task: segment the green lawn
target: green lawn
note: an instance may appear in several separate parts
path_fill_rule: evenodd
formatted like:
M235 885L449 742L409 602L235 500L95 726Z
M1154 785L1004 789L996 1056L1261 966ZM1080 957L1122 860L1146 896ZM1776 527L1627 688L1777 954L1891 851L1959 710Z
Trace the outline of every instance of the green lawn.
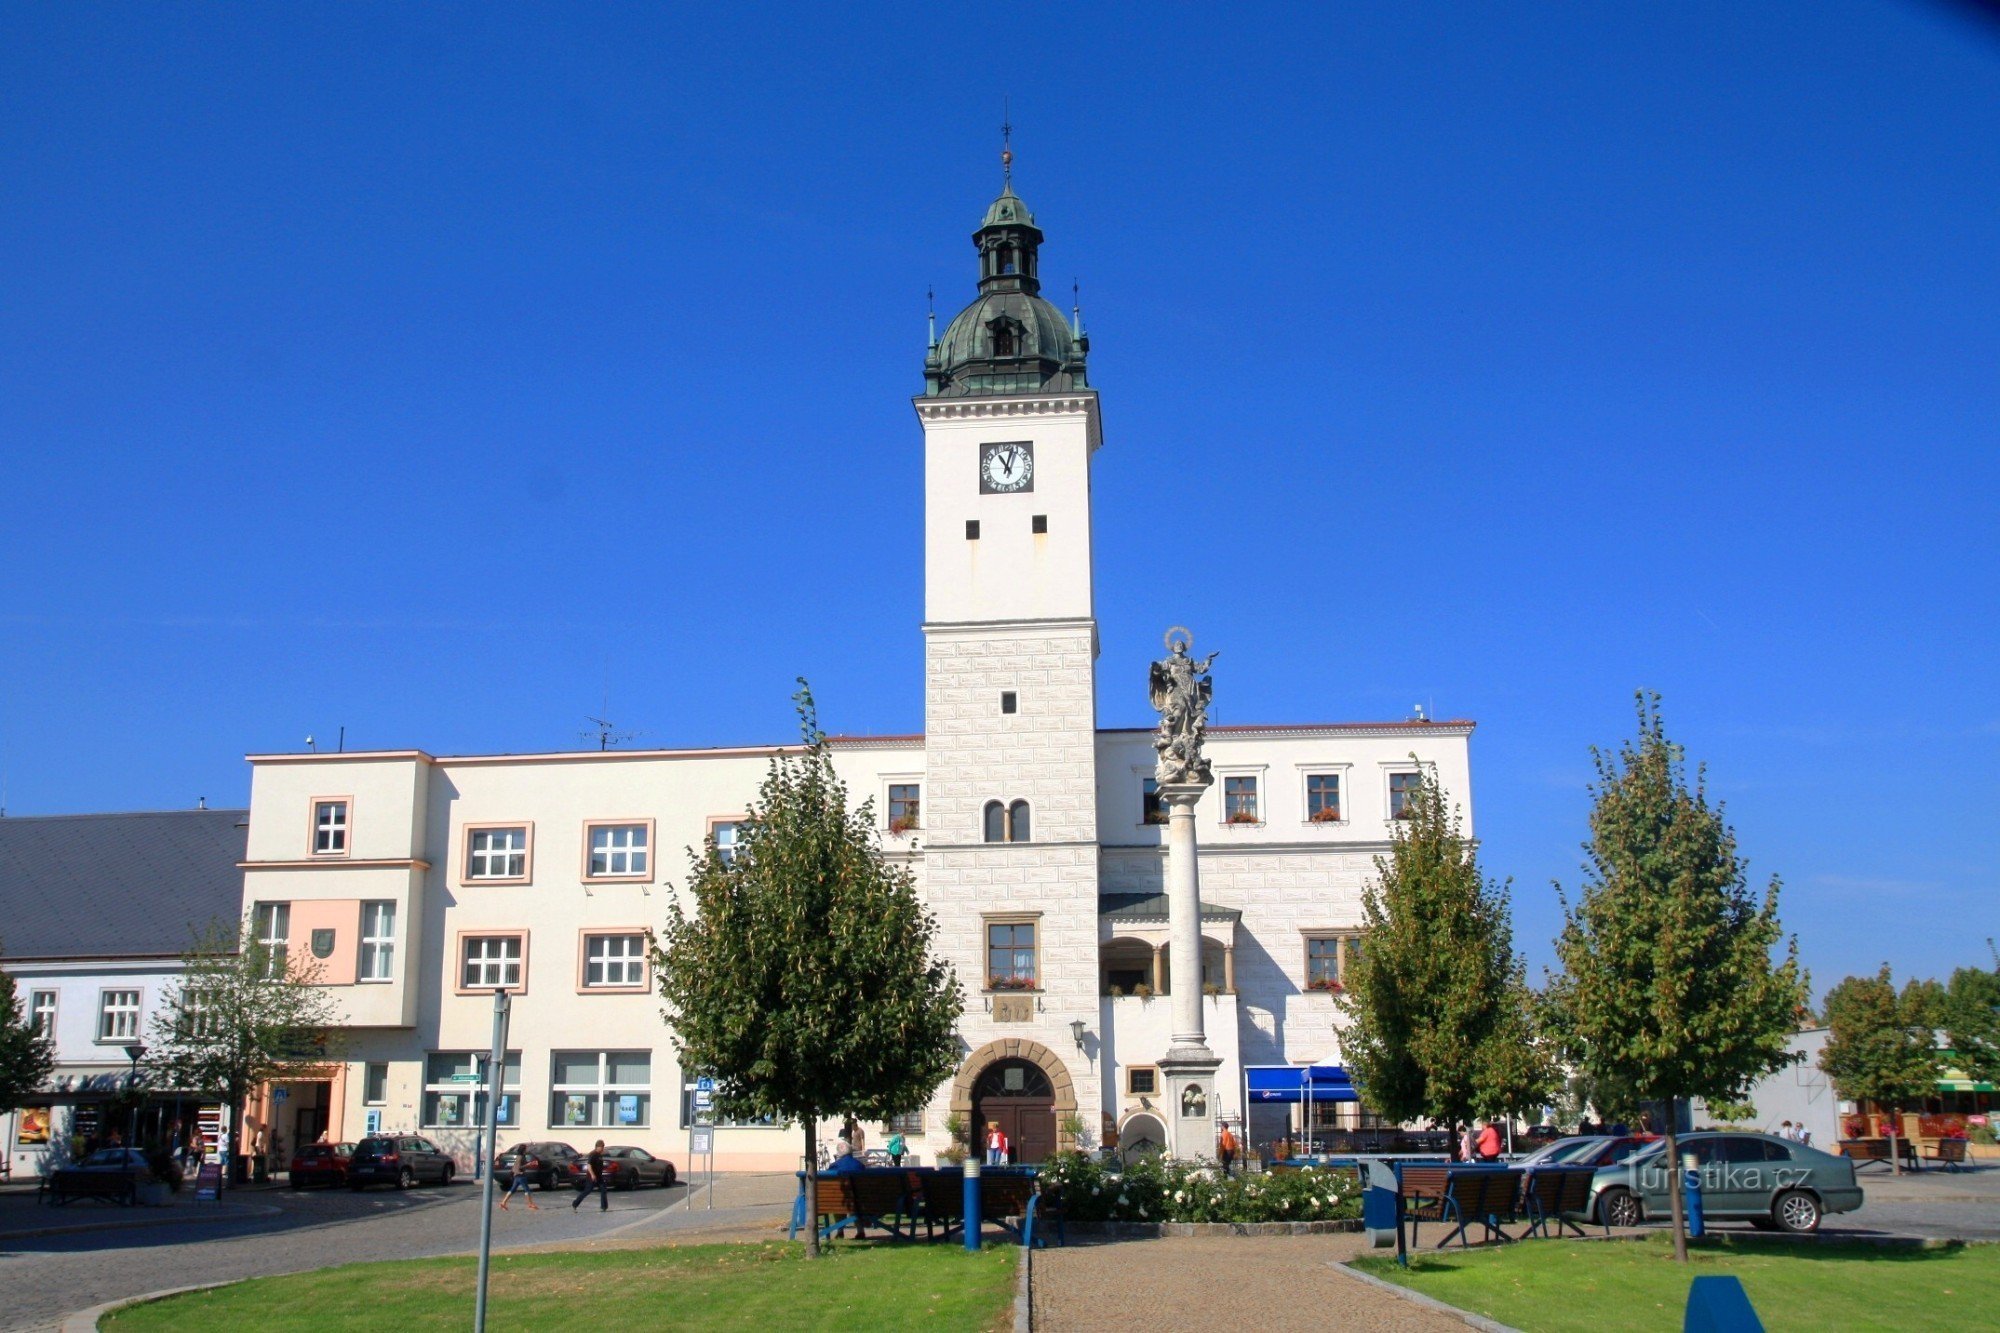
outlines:
M959 1245L835 1246L821 1261L807 1261L802 1245L771 1243L495 1255L489 1297L490 1326L504 1330L638 1327L988 1330L1011 1327L1017 1248L998 1244L972 1256ZM466 1329L472 1320L476 1264L469 1257L353 1265L306 1274L258 1280L128 1308L104 1322L119 1333L236 1328L270 1331L346 1329Z
M1767 1329L1813 1331L1973 1327L1989 1321L2000 1308L2000 1246L1983 1245L1936 1250L1716 1238L1691 1243L1691 1263L1683 1269L1673 1261L1670 1238L1658 1235L1639 1242L1522 1242L1502 1247L1413 1255L1406 1271L1391 1258L1367 1257L1354 1262L1363 1271L1527 1331L1679 1330L1691 1276L1717 1274L1737 1275Z

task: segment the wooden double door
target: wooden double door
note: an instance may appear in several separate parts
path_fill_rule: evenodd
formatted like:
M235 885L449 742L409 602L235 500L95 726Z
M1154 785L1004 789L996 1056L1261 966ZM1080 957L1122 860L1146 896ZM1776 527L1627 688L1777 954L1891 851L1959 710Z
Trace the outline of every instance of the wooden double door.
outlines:
M974 1145L983 1160L989 1127L998 1126L1009 1142L1009 1162L1016 1164L1040 1163L1056 1151L1057 1137L1054 1090L1045 1072L1031 1062L1005 1059L988 1067L975 1083L973 1105Z

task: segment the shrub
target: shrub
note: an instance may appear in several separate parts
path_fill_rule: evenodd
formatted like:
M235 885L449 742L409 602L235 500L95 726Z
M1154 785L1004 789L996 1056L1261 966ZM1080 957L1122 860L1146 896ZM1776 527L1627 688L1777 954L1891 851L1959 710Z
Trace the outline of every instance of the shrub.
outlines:
M1078 1153L1060 1153L1045 1163L1040 1176L1045 1189L1062 1189L1069 1218L1080 1221L1255 1223L1354 1219L1360 1216L1360 1190L1356 1175L1348 1170L1307 1168L1257 1175L1225 1177L1212 1163L1147 1156L1119 1168L1095 1162Z

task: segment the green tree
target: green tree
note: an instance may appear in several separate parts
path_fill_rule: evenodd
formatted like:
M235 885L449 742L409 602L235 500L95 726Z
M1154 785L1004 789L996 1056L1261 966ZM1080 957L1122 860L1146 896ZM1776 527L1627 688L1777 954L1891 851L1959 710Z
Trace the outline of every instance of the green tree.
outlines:
M1973 1081L2000 1082L2000 969L1960 968L1953 973L1946 988L1941 1006L1943 1022L1958 1067Z
M1598 1085L1617 1088L1639 1102L1664 1104L1667 1161L1677 1161L1672 1108L1679 1099L1697 1096L1711 1102L1742 1102L1756 1079L1791 1062L1786 1043L1805 1005L1808 982L1797 961L1796 944L1780 927L1776 878L1757 902L1748 889L1734 833L1708 799L1701 770L1691 788L1684 779L1682 752L1665 736L1657 695L1638 699L1639 735L1613 755L1593 750L1597 770L1585 885L1574 905L1564 896L1565 925L1555 945L1562 970L1548 986L1547 1020L1565 1056ZM1677 1259L1686 1258L1683 1206L1677 1169L1669 1189Z
M55 1054L53 1040L35 1030L32 1015L24 1012L12 977L0 971L0 1115L16 1109L43 1088L54 1068Z
M802 754L775 756L728 861L712 846L693 854L687 907L676 897L653 955L663 1007L685 1069L705 1071L717 1079L716 1104L725 1115L779 1115L802 1125L809 1192L816 1178L815 1134L820 1117L842 1113L875 1120L920 1109L957 1063L961 992L953 970L930 951L936 922L920 903L909 869L881 858L870 801L850 809L846 788L837 777L804 680L796 701L805 744Z
M248 1099L260 1085L274 1081L321 1076L327 1065L337 1061L340 1013L332 993L321 984L318 963L260 943L247 919L240 923L215 922L200 931L181 958L181 970L151 1022L145 1063L149 1079L162 1086L219 1096L230 1112L232 1146L242 1131Z
M1392 834L1391 853L1376 860L1377 878L1364 889L1365 942L1346 970L1340 1006L1346 1020L1341 1049L1370 1108L1396 1121L1425 1117L1451 1126L1479 1114L1492 1117L1538 1106L1555 1092L1557 1077L1538 1034L1523 964L1513 951L1506 885L1484 879L1456 811L1449 807L1432 769L1420 766L1418 784Z
M1935 984L1912 981L1898 993L1886 962L1875 976L1849 976L1829 990L1824 1007L1830 1034L1818 1061L1842 1099L1871 1101L1887 1108L1892 1170L1902 1170L1896 1143L1901 1108L1934 1093L1943 1063L1936 1039L1941 994Z

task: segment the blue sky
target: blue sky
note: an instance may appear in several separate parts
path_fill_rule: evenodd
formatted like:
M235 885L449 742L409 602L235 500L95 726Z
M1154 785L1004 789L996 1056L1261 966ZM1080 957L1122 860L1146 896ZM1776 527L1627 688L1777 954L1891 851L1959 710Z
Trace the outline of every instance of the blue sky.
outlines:
M1474 802L1488 870L1513 877L1519 938L1538 971L1559 921L1550 879L1577 884L1592 747L1629 735L1635 688L1663 691L1670 731L1708 765L1758 879L1776 872L1817 987L1885 960L1922 974L1986 960L2000 874L2000 631L2000 32L1945 4L1234 6L1156 6L0 6L0 756L11 814L242 802L248 751L300 748L304 735L443 752L568 748L601 705L653 746L786 738L792 677L811 677L831 730L920 728L920 379L926 285L947 317L972 291L970 232L999 183L996 124L1011 97L1020 189L1044 225L1050 287L1080 278L1107 428L1095 478L1102 723L1146 723L1143 666L1171 622L1218 648L1218 720L1295 721L1436 715L1476 717Z

